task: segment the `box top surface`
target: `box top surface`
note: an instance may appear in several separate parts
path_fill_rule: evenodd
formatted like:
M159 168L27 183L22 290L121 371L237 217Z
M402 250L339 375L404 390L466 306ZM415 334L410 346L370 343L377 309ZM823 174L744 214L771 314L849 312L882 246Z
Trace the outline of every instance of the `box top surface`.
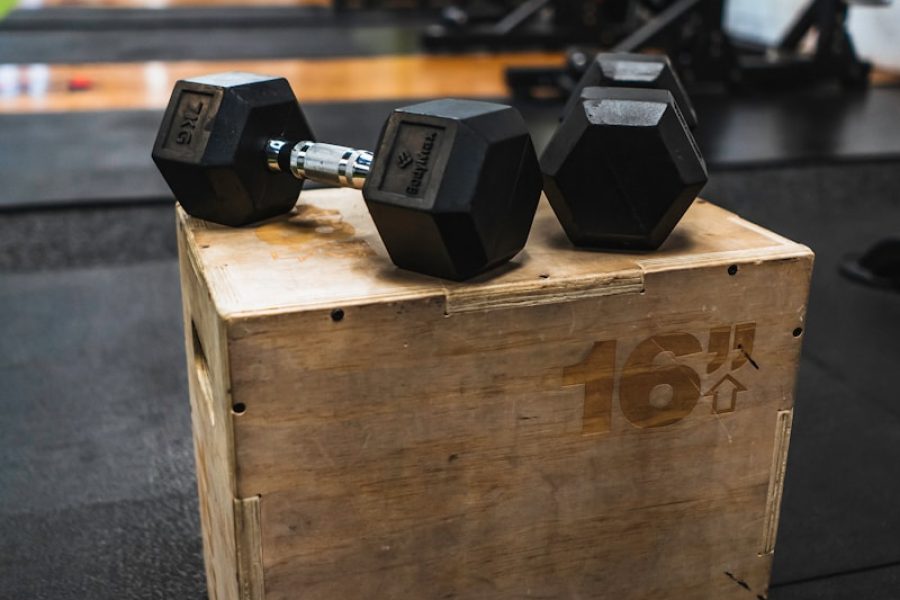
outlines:
M526 248L507 265L468 282L458 283L405 271L392 265L358 190L330 189L304 192L294 212L249 227L231 228L192 218L177 207L177 219L188 252L208 286L219 313L228 318L435 297L444 299L446 313L544 303L642 291L646 273L771 260L812 255L809 249L758 226L706 201L697 200L662 247L656 252L612 253L573 248L546 201L542 199Z

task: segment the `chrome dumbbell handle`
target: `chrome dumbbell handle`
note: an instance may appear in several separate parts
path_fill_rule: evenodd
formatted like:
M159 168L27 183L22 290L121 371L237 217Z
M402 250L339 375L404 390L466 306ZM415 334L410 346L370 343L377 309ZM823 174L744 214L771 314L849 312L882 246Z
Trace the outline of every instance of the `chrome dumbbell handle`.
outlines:
M281 139L269 139L266 145L266 155L267 165L270 170L277 172L288 170L298 179L308 179L322 183L343 187L361 189L371 169L373 152L330 144L310 141L293 142Z

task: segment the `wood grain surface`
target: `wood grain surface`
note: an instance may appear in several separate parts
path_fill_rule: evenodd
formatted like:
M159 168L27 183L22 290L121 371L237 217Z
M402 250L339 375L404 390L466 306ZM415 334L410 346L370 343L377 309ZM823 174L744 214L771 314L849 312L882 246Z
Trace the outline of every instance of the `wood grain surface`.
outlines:
M512 66L543 66L560 64L563 56L558 53L507 53L445 56L407 55L344 59L212 61L31 65L0 65L0 113L18 113L158 109L165 107L176 80L200 75L230 71L242 71L287 77L301 102L353 101L447 97L503 97L509 94L504 77L506 68Z

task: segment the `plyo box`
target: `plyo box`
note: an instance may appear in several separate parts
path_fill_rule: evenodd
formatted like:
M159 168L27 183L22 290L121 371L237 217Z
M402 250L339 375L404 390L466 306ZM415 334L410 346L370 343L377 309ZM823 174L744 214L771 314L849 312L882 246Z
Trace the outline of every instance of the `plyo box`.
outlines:
M695 598L749 600L766 597L791 426L794 387L813 257L810 250L698 199L660 252L624 254L574 250L543 200L527 247L508 267L473 282L453 283L399 270L390 263L358 193L349 189L306 192L294 213L250 228L219 227L177 212L192 416L206 571L210 597L218 600L396 598Z

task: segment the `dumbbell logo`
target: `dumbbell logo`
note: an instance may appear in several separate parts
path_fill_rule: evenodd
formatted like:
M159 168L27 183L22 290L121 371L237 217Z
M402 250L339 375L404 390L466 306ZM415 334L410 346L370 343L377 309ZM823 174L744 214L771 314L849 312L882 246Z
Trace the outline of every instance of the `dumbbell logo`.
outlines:
M396 158L396 162L398 166L402 169L409 167L413 163L413 159L409 152L404 150L399 153Z
M415 160L416 167L413 171L412 177L410 183L407 187L406 192L411 196L416 197L420 195L420 189L426 174L427 174L431 156L438 136L437 132L432 132L426 135L421 148Z

